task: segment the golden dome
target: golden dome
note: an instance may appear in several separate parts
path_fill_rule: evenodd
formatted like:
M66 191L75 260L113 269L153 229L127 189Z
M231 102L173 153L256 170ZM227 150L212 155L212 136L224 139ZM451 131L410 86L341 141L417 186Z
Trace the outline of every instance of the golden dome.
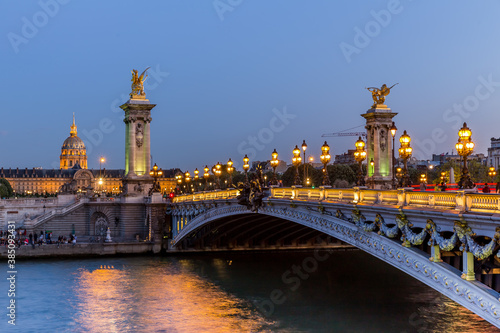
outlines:
M82 139L77 136L77 127L75 123L75 118L73 113L73 122L71 126L70 135L64 142L61 148L60 163L60 169L68 169L78 165L83 169L87 169L87 163L86 148L84 143Z

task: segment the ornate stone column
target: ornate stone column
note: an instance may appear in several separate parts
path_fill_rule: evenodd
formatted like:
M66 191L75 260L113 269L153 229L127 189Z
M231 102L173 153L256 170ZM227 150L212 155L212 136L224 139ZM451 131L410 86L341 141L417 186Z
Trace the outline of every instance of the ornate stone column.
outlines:
M373 158L374 164L374 171L368 166L368 173L367 177L373 177L376 189L386 188L390 188L392 177L392 138L390 133L390 129L392 124L392 118L398 114L393 112L385 104L378 104L373 106L365 113L360 115L366 119L367 141L367 162Z
M124 104L119 107L124 110L125 114L124 121L126 125L125 160L124 192L130 195L147 195L153 183L153 179L148 175L151 168L150 159L150 123L152 119L150 115L151 111L156 105L150 104L148 99L143 95L139 95L131 94L131 98Z

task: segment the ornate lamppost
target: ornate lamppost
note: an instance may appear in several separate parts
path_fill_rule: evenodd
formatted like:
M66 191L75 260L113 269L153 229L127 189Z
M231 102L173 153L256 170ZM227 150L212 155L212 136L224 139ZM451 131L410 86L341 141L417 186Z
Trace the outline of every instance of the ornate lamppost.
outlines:
M292 159L293 165L295 166L296 170L294 181L294 185L297 186L301 186L301 182L299 174L299 167L301 163L302 159L300 155L300 150L297 145L296 146L293 150L293 155L294 155Z
M375 165L373 158L371 158L370 161L370 165L372 170L370 171L372 171L371 182L371 187L373 190L375 186L374 185L374 163Z
M396 189L397 185L396 179L396 175L395 168L396 170L395 161L395 136L397 131L397 127L396 127L394 122L393 121L390 130L393 142L392 143L392 188L395 189Z
M194 177L193 181L194 185L194 190L197 191L198 191L198 185L197 183L199 179L199 170L196 168L195 167L194 173Z
M234 171L233 162L230 157L227 163L227 171L229 175L229 187L232 187L233 184L232 179L232 172Z
M217 162L217 163L214 167L214 174L216 175L217 179L217 189L220 189L220 178L222 171L222 167L220 163L221 162Z
M250 167L249 163L249 159L245 153L245 155L243 159L243 168L245 172L245 183L247 184L249 183L248 176L248 171Z
M204 169L204 173L203 176L205 180L205 185L204 190L206 191L208 188L208 180L210 176L209 171L209 169L207 165L206 165Z
M403 160L403 170L402 181L401 183L402 187L407 187L411 185L411 183L408 172L407 164L407 160L411 157L412 153L412 149L410 146L411 139L410 137L405 130L399 141L400 141L399 155Z
M321 148L322 153L320 156L321 161L323 165L323 178L322 185L325 186L329 186L331 185L327 169L327 164L330 162L331 158L330 152L330 148L326 141L325 141L323 146Z
M105 161L105 159L102 155L99 160L100 164L99 177L98 185L99 183L99 190L101 193L98 194L101 195L102 191L103 191L102 184L103 186L102 171L102 163L106 162Z
M187 187L187 191L190 192L191 192L191 190L189 186L190 184L191 179L191 175L190 175L189 171L186 171L184 175L185 176L185 180Z
M354 153L355 160L359 163L359 168L358 175L357 186L365 186L365 182L362 169L362 163L366 158L367 153L364 149L365 145L365 142L359 137L355 144L356 148L356 150Z
M303 156L304 168L304 177L303 179L305 183L306 181L306 185L308 185L310 184L307 184L307 180L308 176L307 171L307 166L306 153L307 145L305 141L304 139L301 147L303 151L304 157Z
M161 190L160 183L159 185L158 178L161 177L163 174L163 172L161 168L158 168L157 164L155 163L153 167L150 171L149 174L153 177L154 181L152 191L155 192L160 192Z
M495 169L492 165L491 167L490 165L488 174L491 178L492 182L494 181L494 178L496 175L497 174Z
M464 121L463 127L458 131L459 138L456 147L455 145L458 154L463 157L463 165L462 174L459 182L458 183L460 189L473 189L474 185L470 177L467 166L467 156L471 155L473 151L475 143L471 139L471 130L468 128L466 123Z
M181 187L183 176L181 172L177 172L175 176L176 179L178 184L179 190L181 193L182 191L182 187Z
M423 189L425 191L426 188L427 178L426 174L421 174L420 177L421 189Z
M276 174L276 169L279 164L278 155L278 154L275 148L274 151L272 153L272 158L270 162L271 166L273 169L273 177L271 181L272 186L273 185L277 185L278 183L277 177Z

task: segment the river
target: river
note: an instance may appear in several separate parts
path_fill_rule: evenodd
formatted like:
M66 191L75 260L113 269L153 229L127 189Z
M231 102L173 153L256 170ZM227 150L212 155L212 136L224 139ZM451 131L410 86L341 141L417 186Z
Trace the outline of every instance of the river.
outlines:
M478 332L499 332L494 327L479 317L430 288L396 269L360 251L255 253L248 254L228 253L195 254L158 257L118 257L21 261L17 262L16 299L16 326L9 325L4 314L0 324L0 332ZM6 278L0 284L3 310L8 304Z

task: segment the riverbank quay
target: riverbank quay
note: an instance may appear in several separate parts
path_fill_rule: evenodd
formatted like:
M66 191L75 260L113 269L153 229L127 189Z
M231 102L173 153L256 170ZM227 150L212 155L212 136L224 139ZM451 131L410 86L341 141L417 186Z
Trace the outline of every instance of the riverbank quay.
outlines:
M31 245L23 245L15 248L15 259L43 258L58 257L92 257L137 254L159 254L161 251L161 244L152 242L114 242L104 243L81 243L73 244L53 244L35 245L34 249ZM0 259L8 260L8 247L3 246L0 249Z

